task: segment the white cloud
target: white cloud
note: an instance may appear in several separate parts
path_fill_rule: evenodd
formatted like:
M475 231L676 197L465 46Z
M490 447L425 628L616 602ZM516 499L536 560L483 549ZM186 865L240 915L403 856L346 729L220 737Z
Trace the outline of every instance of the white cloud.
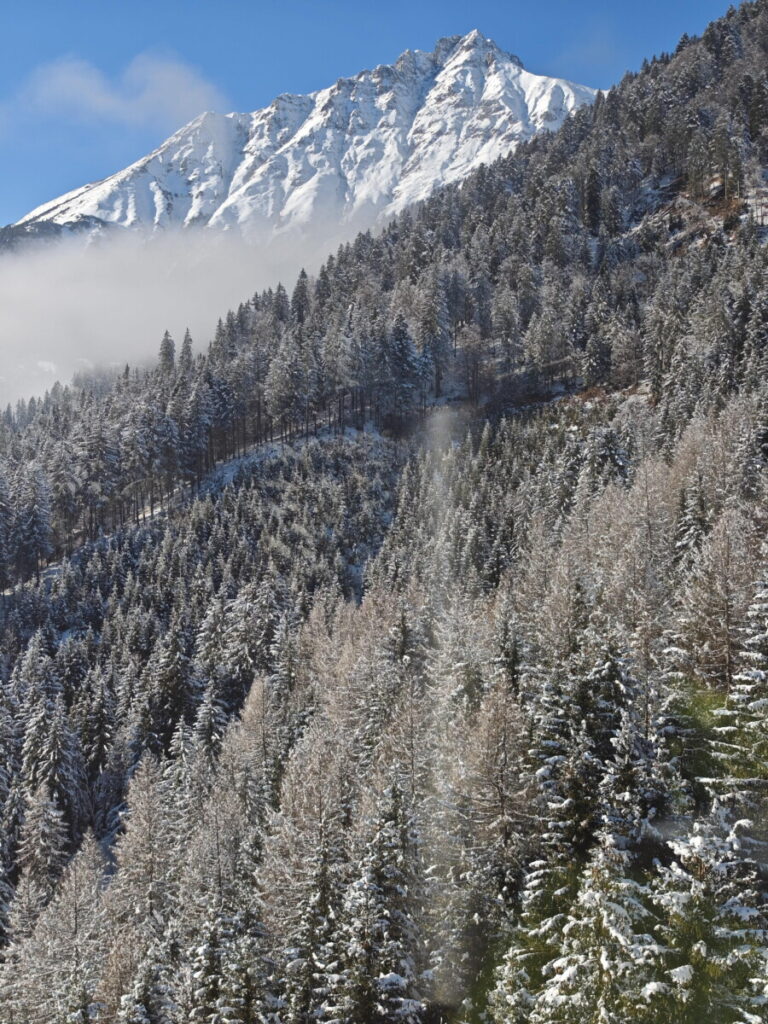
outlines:
M110 77L89 61L70 56L42 65L33 71L14 97L1 105L0 124L22 116L44 120L49 118L84 123L104 123L134 128L149 127L167 130L177 128L205 110L227 111L229 105L223 94L194 68L173 56L145 53L137 55L116 77Z

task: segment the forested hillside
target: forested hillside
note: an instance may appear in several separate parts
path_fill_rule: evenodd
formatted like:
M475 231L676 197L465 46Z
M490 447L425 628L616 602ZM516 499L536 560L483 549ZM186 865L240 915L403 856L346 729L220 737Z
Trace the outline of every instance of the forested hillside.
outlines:
M205 355L164 337L157 367L64 389L5 413L0 432L0 560L3 572L0 716L4 960L0 976L0 1019L9 1023L103 1021L124 1024L371 1022L533 1024L754 1024L768 1019L768 308L763 210L768 140L768 1L757 0L650 63L562 127L397 218L379 237L364 234L290 289L259 294L225 317Z

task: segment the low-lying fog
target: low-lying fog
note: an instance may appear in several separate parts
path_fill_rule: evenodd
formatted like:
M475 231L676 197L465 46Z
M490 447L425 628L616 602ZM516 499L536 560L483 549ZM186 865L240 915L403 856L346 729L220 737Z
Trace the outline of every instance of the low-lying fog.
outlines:
M67 383L76 371L95 366L138 364L156 355L164 331L168 329L179 343L187 326L191 329L196 351L207 347L219 317L261 289L283 281L290 293L301 266L310 271L335 249L341 239L321 230L310 239L278 237L260 245L230 233L184 229L147 238L127 231L87 242L81 237L38 244L0 255L0 408L20 398L43 394L57 379Z

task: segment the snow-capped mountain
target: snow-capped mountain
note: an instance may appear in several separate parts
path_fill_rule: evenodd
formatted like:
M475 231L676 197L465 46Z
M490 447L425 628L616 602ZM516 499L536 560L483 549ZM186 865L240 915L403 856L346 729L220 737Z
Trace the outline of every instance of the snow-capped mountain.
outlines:
M541 130L558 128L572 110L593 100L597 91L559 79L530 74L517 59L475 30L466 36L441 39L433 52L407 51L392 65L383 65L310 95L281 95L267 108L249 114L202 114L146 157L105 180L79 188L34 210L17 224L32 231L111 226L148 229L193 225L241 229L245 234L321 228L324 223L356 229L369 227L410 203L425 197L438 185L460 179L480 164L490 162Z

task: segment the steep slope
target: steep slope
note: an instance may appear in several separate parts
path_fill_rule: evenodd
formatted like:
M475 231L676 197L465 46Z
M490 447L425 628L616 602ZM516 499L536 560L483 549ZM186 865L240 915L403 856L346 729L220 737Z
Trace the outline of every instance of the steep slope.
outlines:
M768 158L768 0L737 9L574 116L557 135L544 135L332 255L316 276L258 294L225 317L205 354L164 338L157 367L89 387L61 388L0 416L0 756L1 894L10 911L0 915L0 1019L58 1024L63 1014L95 1022L203 1020L286 1021L530 1024L766 1021L768 701L768 245L753 213ZM438 376L486 405L462 442L455 403L421 413ZM348 429L370 423L414 431L408 444ZM584 382L589 390L538 405L536 400ZM138 522L164 492L166 513ZM306 438L323 424L334 437ZM217 462L222 490L208 484ZM40 574L52 552L63 562Z
M319 226L325 221L364 228L431 193L435 186L461 179L482 163L491 162L542 130L558 128L571 111L595 99L596 90L527 72L518 60L475 30L466 36L441 39L433 52L407 51L392 66L380 66L310 95L280 95L268 108L249 114L202 114L151 154L110 178L75 190L32 211L18 223L38 231L45 225L73 228L113 226L157 228L172 226L208 225L252 232Z

